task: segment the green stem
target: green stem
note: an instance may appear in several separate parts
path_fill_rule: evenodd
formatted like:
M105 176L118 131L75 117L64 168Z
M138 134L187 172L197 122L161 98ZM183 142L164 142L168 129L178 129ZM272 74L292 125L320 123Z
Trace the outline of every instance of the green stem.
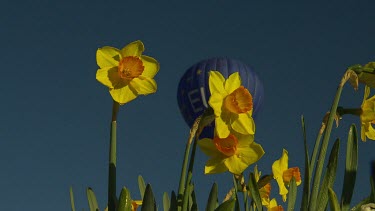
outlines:
M315 143L312 156L311 159L311 161L309 169L309 175L311 181L313 171L315 166L316 159L318 150L320 146L321 138L324 131L325 126L322 126L319 131Z
M178 202L178 211L179 211L184 208L184 201L188 199L185 195L186 191L191 180L192 174L192 159L194 163L195 150L196 146L196 141L194 141L193 151L191 155L189 166L189 171L187 176L186 173L189 159L189 155L191 147L191 145L198 129L201 118L201 116L195 120L195 121L190 131L190 133L188 141L185 149L185 153L180 178L178 194L177 200ZM188 181L186 183L186 176Z
M186 145L185 152L182 169L181 171L180 178L178 194L178 204L180 204L182 203L182 197L185 189L186 173L187 169L188 161L191 145L191 144L189 141ZM181 206L179 205L178 208L178 210L181 210Z
M111 211L115 211L116 207L116 203L117 199L116 194L116 141L117 115L119 109L119 105L117 102L113 101L112 115L112 119L110 133L110 142L109 153L109 157L108 188L108 210Z
M319 155L319 158L317 163L317 167L314 175L314 179L312 188L312 192L309 205L309 210L311 211L315 211L316 209L318 195L319 191L320 181L322 173L324 163L327 150L330 136L337 109L343 86L347 80L344 74L344 76L340 84L337 89L335 97L332 105L327 123L326 131L325 131L321 148Z

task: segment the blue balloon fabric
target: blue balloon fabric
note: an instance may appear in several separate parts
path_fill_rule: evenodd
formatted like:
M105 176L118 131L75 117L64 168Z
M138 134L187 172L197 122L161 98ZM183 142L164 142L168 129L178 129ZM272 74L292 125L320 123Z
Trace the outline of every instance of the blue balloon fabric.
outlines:
M256 117L263 103L264 93L263 85L255 72L248 66L240 61L223 57L218 57L200 61L189 68L182 77L178 85L177 100L182 115L187 124L191 127L197 117L201 115L208 106L208 102L210 95L208 79L209 73L212 69L218 71L226 78L234 72L239 72L242 80L242 85L247 88L252 95L253 99L253 117ZM213 137L213 125L204 130L201 137Z

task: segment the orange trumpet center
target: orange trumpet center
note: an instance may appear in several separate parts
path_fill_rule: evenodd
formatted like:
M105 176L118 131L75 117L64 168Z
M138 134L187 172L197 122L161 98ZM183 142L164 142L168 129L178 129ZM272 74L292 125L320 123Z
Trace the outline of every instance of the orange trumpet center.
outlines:
M129 57L125 57L119 61L118 70L119 75L122 79L131 80L139 76L143 73L144 69L143 63L142 62L138 57L132 56L127 56Z
M223 138L215 137L213 140L217 149L222 153L227 156L229 157L234 155L236 153L238 141L236 137L234 135L230 134L227 138Z
M294 178L295 176L296 183L302 182L301 181L301 177L300 172L298 167L292 167L294 168L290 168L283 172L283 179L285 183L289 183L293 176Z
M243 113L250 111L253 107L252 96L248 90L245 87L241 86L235 90L224 99L224 107L231 112L234 113L238 114Z

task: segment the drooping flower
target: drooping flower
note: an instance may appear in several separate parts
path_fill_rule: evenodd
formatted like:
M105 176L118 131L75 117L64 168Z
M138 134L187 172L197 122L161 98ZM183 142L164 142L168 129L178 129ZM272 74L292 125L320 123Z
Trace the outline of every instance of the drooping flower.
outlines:
M96 57L97 63L99 67L96 74L96 78L99 82L108 87L113 100L121 104L124 104L134 99L139 95L147 95L156 92L157 84L153 78L159 70L159 63L153 58L141 54L144 50L144 46L142 42L138 40L126 45L122 50L112 47L106 46L97 50Z
M372 140L375 140L375 130L371 124L375 124L375 96L368 98L370 94L370 87L366 86L365 88L365 92L363 102L361 108L362 111L360 115L361 127L361 137L362 141L366 141L366 137Z
M272 170L274 179L277 181L279 188L279 193L282 197L284 202L286 201L286 196L288 192L288 189L286 188L289 184L290 180L294 177L296 181L297 186L301 184L301 179L300 172L298 167L288 168L288 154L287 150L283 149L283 151L282 155L280 159L275 161L272 166Z
M260 188L259 191L262 203L262 205L268 207L270 204L270 197L269 199L271 188L271 183L267 183L267 184ZM254 174L255 180L257 183L260 179L261 173L262 172L258 171L257 164L254 168Z
M210 71L209 76L209 85L211 96L209 100L209 105L213 108L215 116L215 130L218 137L225 138L230 134L230 130L232 129L237 132L243 134L255 134L255 125L252 117L253 105L252 96L248 90L245 87L241 86L241 79L238 72L231 74L226 81L219 71Z
M254 143L254 135L244 135L234 132L230 134L225 138L220 138L216 135L213 139L205 138L198 141L198 145L204 153L210 157L205 166L205 174L209 174L220 173L228 171L236 175L240 175L248 166L254 163L260 159L263 155L264 151L260 144Z
M282 211L284 210L282 206L277 204L277 202L275 198L273 198L270 202L268 207L267 205L267 211Z

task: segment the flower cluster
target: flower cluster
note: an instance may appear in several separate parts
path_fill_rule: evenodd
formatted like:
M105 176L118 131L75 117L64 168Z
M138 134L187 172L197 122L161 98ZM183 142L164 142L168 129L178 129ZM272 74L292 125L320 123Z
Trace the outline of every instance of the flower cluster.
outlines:
M216 71L210 71L209 80L209 86L211 94L209 101L210 106L213 108L215 117L215 133L213 139L205 138L197 142L203 152L211 158L206 162L205 171L206 174L219 173L227 171L239 176L248 166L258 161L263 156L264 151L260 144L254 142L255 125L252 116L252 111L253 107L252 96L248 90L241 85L241 79L238 72L232 74L226 80L220 72Z
M211 71L209 74L209 85L211 96L209 100L209 105L213 108L215 119L215 132L213 138L203 138L197 142L203 152L210 157L205 166L205 174L219 173L228 171L236 175L241 175L248 166L258 161L263 156L264 151L260 144L254 142L255 128L255 124L252 115L253 105L251 93L245 87L241 86L241 79L238 72L232 74L226 79L219 71ZM288 190L287 188L292 177L295 177L297 185L301 184L301 177L298 167L288 168L288 153L284 149L281 158L273 163L272 168L273 176L279 186L279 192L285 203ZM276 199L269 199L272 184L268 183L259 189L260 194L262 201L262 205L266 206L268 210L284 210L281 206L277 204ZM255 166L254 172L257 183L260 178L260 173Z

